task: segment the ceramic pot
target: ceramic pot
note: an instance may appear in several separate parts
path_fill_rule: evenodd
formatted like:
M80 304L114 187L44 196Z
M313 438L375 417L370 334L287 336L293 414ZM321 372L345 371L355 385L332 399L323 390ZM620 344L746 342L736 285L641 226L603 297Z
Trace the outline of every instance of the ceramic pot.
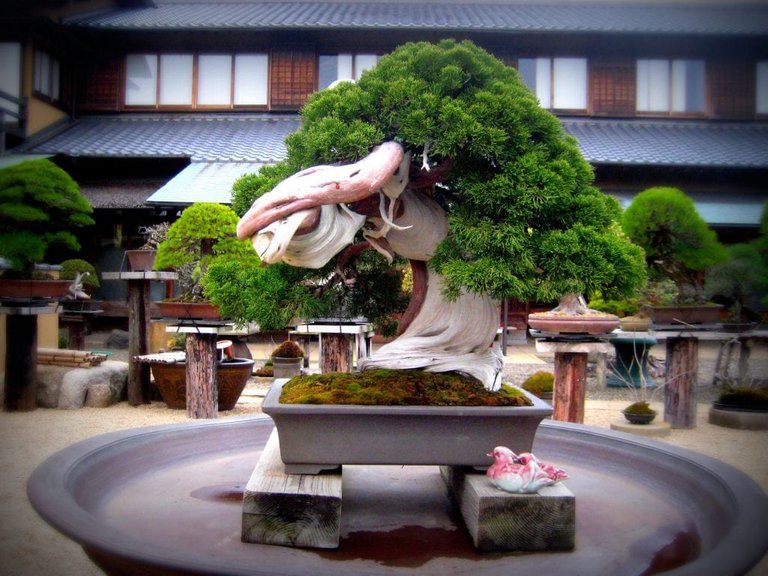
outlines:
M126 272L146 271L150 271L153 269L156 252L155 250L125 250L125 256L124 267Z
M277 357L272 358L273 368L273 376L275 379L290 378L300 375L303 363L303 357L295 358L288 358Z
M233 410L252 373L254 361L252 359L237 358L217 364L218 396L218 410L223 411ZM152 363L151 368L155 383L163 400L170 409L186 409L186 362L175 362L173 363Z
M50 298L57 299L66 295L72 282L69 280L43 280L21 279L10 279L0 278L0 298L4 299L24 301Z
M346 464L419 465L463 465L484 468L492 464L488 452L498 445L504 445L518 453L531 451L535 434L541 421L552 414L552 406L522 390L532 402L532 406L382 406L283 404L279 400L285 380L275 380L262 404L262 411L271 416L278 431L282 459L287 473L314 474Z
M193 319L219 320L221 317L219 308L210 302L193 302L171 301L160 301L155 303L159 313L164 318Z
M651 414L641 414L629 413L626 411L622 411L626 419L632 424L644 425L651 423L655 419L656 415L655 413Z

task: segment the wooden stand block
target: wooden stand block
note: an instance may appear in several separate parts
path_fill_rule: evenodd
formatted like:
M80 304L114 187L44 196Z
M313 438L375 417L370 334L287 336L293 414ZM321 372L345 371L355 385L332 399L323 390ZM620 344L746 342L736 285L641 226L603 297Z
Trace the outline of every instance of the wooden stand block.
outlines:
M277 429L271 435L245 489L243 507L241 538L243 542L318 548L337 548L339 544L341 507L342 477L341 472L312 475L286 474L281 460Z
M515 494L504 492L492 486L486 476L464 467L441 466L441 474L460 509L466 526L477 549L488 552L503 551L553 551L573 549L575 544L575 498L572 492L561 483L541 489L537 494Z
M698 339L694 337L675 337L667 339L666 346L666 381L664 401L664 421L669 423L673 429L695 429L697 416L697 397L696 393L698 365Z

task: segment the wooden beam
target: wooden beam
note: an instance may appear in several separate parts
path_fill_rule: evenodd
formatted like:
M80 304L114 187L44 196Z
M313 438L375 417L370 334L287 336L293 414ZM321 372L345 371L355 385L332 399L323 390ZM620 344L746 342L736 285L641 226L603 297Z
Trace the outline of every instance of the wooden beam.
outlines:
M337 548L339 544L342 488L342 475L340 471L315 475L285 474L280 454L278 434L274 429L249 480L244 493L241 538L243 542L284 545L296 547Z

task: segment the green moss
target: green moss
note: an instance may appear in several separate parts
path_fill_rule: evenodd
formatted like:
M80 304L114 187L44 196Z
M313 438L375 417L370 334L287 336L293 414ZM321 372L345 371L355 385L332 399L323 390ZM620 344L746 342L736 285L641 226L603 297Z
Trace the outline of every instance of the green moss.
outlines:
M552 393L554 386L554 374L546 371L537 371L525 380L521 387L533 394L538 395L546 393Z
M651 414L655 415L656 411L651 408L648 402L644 401L640 401L632 404L625 408L624 412L630 414Z
M434 373L418 370L397 370L378 369L355 373L334 373L307 375L294 377L283 388L279 402L289 404L333 404L403 406L408 405L451 406L522 406L531 405L530 400L520 391L510 385L503 385L498 393L489 391L476 379L455 373Z
M730 406L737 407L768 410L768 389L762 388L734 387L721 392L718 399L719 403Z

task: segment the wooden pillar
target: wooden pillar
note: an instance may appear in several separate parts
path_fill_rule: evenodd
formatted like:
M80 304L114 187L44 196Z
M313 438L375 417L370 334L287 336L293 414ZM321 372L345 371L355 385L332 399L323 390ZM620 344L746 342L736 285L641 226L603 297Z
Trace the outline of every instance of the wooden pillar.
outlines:
M556 352L554 359L554 373L553 420L564 421L578 423L584 423L584 407L586 388L588 353Z
M36 409L37 405L36 393L37 389L37 315L28 314L9 314L6 319L6 361L4 407L8 411L31 411Z
M338 372L351 372L352 359L349 335L345 334L327 333L321 334L322 342L322 352L320 362L321 373Z
M668 339L666 343L666 372L664 404L664 420L670 424L672 428L694 428L696 424L696 391L698 364L698 338L687 336L689 337L673 337Z
M86 320L82 317L74 315L64 315L60 317L60 323L66 326L68 335L68 343L67 347L72 350L85 350L85 344Z
M186 339L186 398L187 416L191 418L216 418L218 414L217 352L216 343L217 337L215 333L188 333Z
M134 360L135 356L146 355L149 351L150 291L150 284L148 280L136 280L130 279L128 283L127 290L129 329L129 364L127 384L127 396L129 404L135 406L150 403L150 365L146 363L141 363Z

